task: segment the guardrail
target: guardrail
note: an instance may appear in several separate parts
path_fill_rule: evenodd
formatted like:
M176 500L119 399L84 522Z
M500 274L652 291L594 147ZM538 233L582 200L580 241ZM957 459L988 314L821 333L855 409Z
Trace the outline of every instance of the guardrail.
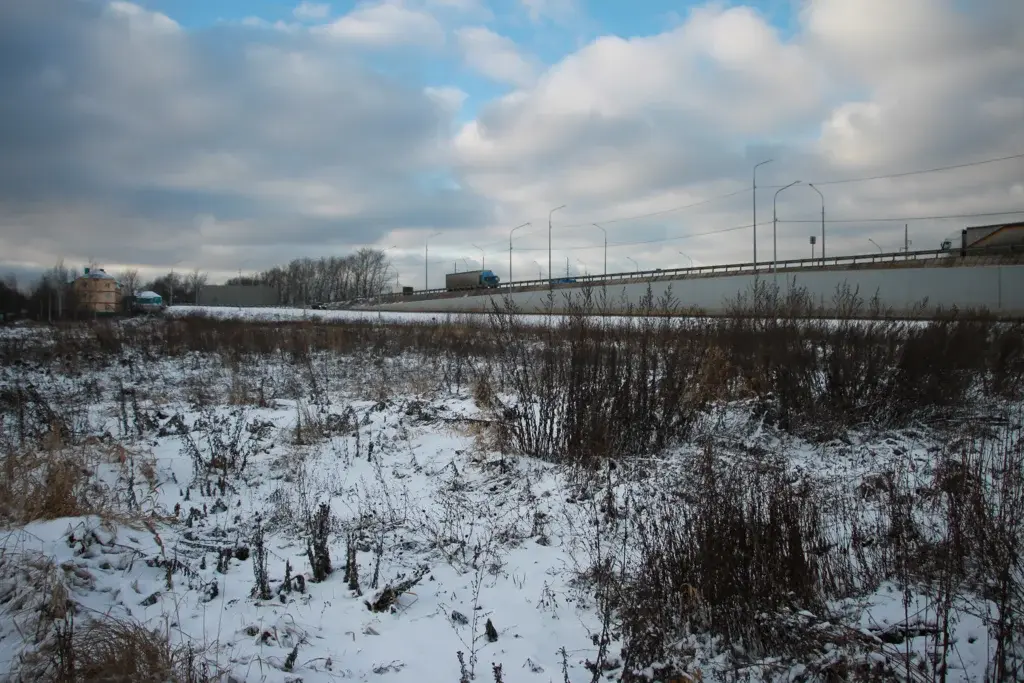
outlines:
M539 287L563 288L586 284L603 284L607 283L645 281L656 279L695 276L758 273L770 273L782 270L811 270L831 267L908 262L921 262L1013 254L1024 255L1024 244L949 250L939 249L877 253L782 260L755 263L751 262L641 271L595 275L587 275L504 282L495 287L460 290L441 288L419 290L407 296L399 293L379 296L379 303L431 298L435 295L459 296L484 293L510 291ZM561 281L566 279L572 279L571 283Z

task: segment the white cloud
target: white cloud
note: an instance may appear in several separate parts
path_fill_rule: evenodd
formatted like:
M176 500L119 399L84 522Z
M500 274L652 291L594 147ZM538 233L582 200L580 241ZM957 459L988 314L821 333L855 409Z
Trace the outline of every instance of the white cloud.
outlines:
M234 253L260 267L312 253L341 252L381 239L392 229L442 225L455 230L487 222L486 208L467 192L424 193L420 181L448 160L447 144L438 145L439 130L446 141L455 110L417 85L405 85L383 78L306 35L258 31L239 26L222 28L216 47L183 31L169 32L159 17L137 9L98 11L92 5L62 0L38 0L0 11L0 56L5 82L0 101L0 243L4 244L0 265L35 261L42 267L62 255L72 262L94 257L107 263L166 264L185 259L190 265L230 271ZM14 60L7 47L16 44L35 46ZM444 91L449 103L457 101L454 92Z
M109 3L106 7L107 12L111 15L127 20L134 30L155 34L176 33L180 31L180 25L163 13L148 11L133 3L121 1L115 1Z
M427 0L427 5L433 8L437 8L453 10L465 13L474 13L485 12L490 15L489 11L481 0Z
M853 12L846 0L808 0L795 36L783 38L754 9L713 4L697 9L671 31L644 38L601 37L547 69L533 87L493 102L457 133L454 146L467 187L493 200L510 221L530 220L543 225L549 207L568 204L555 218L563 227L554 248L601 243L590 221L662 212L657 215L608 224L612 241L632 242L738 226L751 222L750 174L754 163L772 156L776 162L759 170L759 223L771 217L771 185L912 170L1024 152L1024 29L1024 6L1011 0L993 0L988 12L956 10L952 0L864 1ZM1019 161L888 181L822 186L831 218L922 216L1023 209L1017 188L1024 164ZM681 249L701 263L750 259L750 228L704 237L619 248L651 267L675 265ZM820 200L811 190L795 188L780 196L780 257L804 257ZM866 236L894 249L902 244L903 223L834 223L829 252L858 252L870 247ZM972 221L966 218L911 223L917 247L937 246L945 233ZM741 194L685 210L667 211L733 191ZM760 227L760 259L771 242L770 227Z
M468 96L467 93L458 88L448 86L446 87L428 87L424 89L425 93L445 109L453 114L457 112L463 105Z
M298 19L308 21L313 21L326 19L330 15L331 7L329 3L314 3L303 1L293 9L293 15Z
M315 27L315 32L354 43L377 47L408 46L438 47L445 42L445 31L439 21L428 12L407 7L399 0L386 1L362 4L346 15L328 24Z
M253 267L362 243L399 244L403 281L421 272L424 233L444 230L429 249L442 262L479 256L465 244L486 246L488 263L507 264L509 228L530 220L535 227L517 231L513 257L519 274L547 267L546 224L550 207L569 205L554 216L555 263L600 267L602 233L589 224L596 220L609 229L610 269L631 269L627 255L646 268L750 259L750 228L672 241L636 242L712 232L750 223L750 173L757 160L776 159L758 171L759 253L770 256L773 187L790 182L886 174L1024 152L1024 5L1017 0L965 4L956 0L862 1L853 13L847 0L806 0L795 31L779 34L754 8L716 3L696 8L668 31L640 38L602 36L541 70L475 13L481 10L470 0L394 0L360 5L347 15L270 32L228 26L215 47L162 16L123 2L107 6L63 0L0 3L0 215L4 262L45 264L57 256L159 264L188 258L211 270L229 270L236 255ZM890 249L902 244L903 222L844 223L841 219L980 213L1024 207L1024 162L1018 161L863 183L824 185L830 253L872 250L868 237ZM819 197L799 185L779 196L779 256L808 256L807 234L818 231ZM489 103L456 81L438 81L433 59L444 56L445 26L454 29L455 44L468 66L516 90ZM349 46L420 48L413 67L387 78L359 61L367 54ZM966 223L998 221L999 217L910 222L915 247L933 246ZM532 3L538 21L560 14L550 4ZM447 265L430 265L439 282ZM413 74L429 73L431 88Z
M549 20L557 22L562 22L576 15L578 8L576 0L518 0L526 11L532 21L537 22L544 20Z
M536 64L521 54L513 41L482 26L461 28L455 34L466 64L481 74L495 81L520 87L528 86L534 82L536 75Z

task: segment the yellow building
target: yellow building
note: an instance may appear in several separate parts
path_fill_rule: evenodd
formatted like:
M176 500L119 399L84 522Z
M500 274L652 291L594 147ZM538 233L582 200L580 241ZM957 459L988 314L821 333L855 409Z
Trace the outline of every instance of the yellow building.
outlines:
M122 300L122 294L120 285L113 276L109 275L102 269L91 269L87 267L83 276L76 279L73 285L74 294L79 310L95 315L107 315L114 314L120 311Z

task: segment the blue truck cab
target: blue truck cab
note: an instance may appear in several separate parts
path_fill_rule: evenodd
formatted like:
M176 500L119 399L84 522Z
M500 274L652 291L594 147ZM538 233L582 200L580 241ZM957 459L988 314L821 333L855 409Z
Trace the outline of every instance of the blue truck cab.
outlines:
M482 270L480 277L481 284L487 287L495 287L500 283L500 278L490 270Z

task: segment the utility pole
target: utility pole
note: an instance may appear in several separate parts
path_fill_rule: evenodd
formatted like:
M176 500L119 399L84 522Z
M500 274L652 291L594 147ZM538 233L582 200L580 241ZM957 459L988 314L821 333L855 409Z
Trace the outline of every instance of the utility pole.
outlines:
M532 224L529 222L524 223L524 224L517 226L510 231L509 238L509 282L511 283L513 279L512 276L512 237L514 232L519 229L528 226Z
M904 250L909 260L909 249L908 228L908 224L905 223L905 233L904 237L905 239L905 243Z
M566 277L569 278L570 274L570 260L568 256L566 258Z
M767 163L771 163L774 159L769 159L756 164L753 169L753 183L752 187L753 193L753 222L752 226L753 236L753 257L754 269L756 272L757 266L757 242L756 235L757 231L756 208L756 172L758 167Z
M439 236L442 232L437 232L428 236L425 241L425 290L429 289L429 241L432 237Z
M566 205L562 205L549 211L549 250L548 269L549 279L552 279L552 216L555 211L565 208ZM553 285L549 282L549 286Z
M780 193L786 189L800 183L801 181L797 180L779 189L775 194L773 201L773 262L772 271L773 273L777 272L777 198Z
M821 226L822 256L822 265L825 266L825 206L823 194L820 191L813 183L809 183L809 186L818 193L821 200Z

